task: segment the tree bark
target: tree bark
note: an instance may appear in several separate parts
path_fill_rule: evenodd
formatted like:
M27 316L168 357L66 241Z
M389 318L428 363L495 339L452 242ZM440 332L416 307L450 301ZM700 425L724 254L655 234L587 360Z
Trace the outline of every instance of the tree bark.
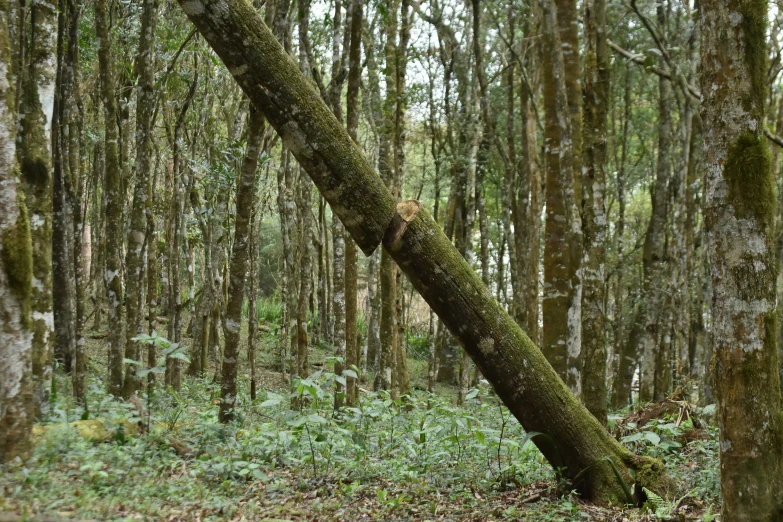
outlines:
M244 91L261 110L296 156L365 254L369 255L382 242L416 288L472 356L483 373L526 430L548 433L533 439L550 462L562 464L566 478L575 479L574 487L586 498L602 503L624 503L625 496L609 464L601 459L612 458L621 474L628 480L627 468L635 469L636 484L660 491L662 464L656 460L634 456L609 435L559 379L542 354L500 306L430 216L414 202L395 203L395 199L310 84L275 39L250 5L239 0L183 0L181 6L220 56Z
M581 338L581 285L579 278L582 250L582 237L580 219L576 204L574 169L575 158L571 116L567 110L570 102L564 58L558 33L558 15L553 0L542 0L544 27L544 95L546 118L545 138L547 155L545 247L544 251L543 352L558 374L575 394L581 394L580 342Z
M155 103L154 78L154 49L158 7L157 0L144 0L142 8L138 53L136 59L136 72L139 78L138 82L136 102L136 173L125 264L126 274L126 319L125 358L135 360L139 359L139 343L131 340L142 332L144 254L143 250L147 247L147 214L151 212L152 194L151 175L153 167L152 148L152 115ZM136 375L136 366L131 364L126 367L125 378L122 391L123 397L128 398L138 390L141 384Z
M69 208L70 203L66 196L66 179L70 182L68 155L69 147L68 116L71 99L70 63L66 65L67 10L65 1L61 0L58 7L56 91L51 126L52 164L52 241L51 245L52 287L52 306L54 325L54 361L68 373L71 372L74 343L73 317L73 299L74 289L72 271L72 254L73 230L70 225L72 214Z
M251 106L248 123L247 146L237 186L235 208L235 229L230 262L230 271L229 296L226 306L226 317L224 329L225 344L222 368L221 397L219 421L225 423L234 420L237 395L237 370L240 348L239 344L242 318L242 305L245 295L245 281L248 270L249 244L249 225L255 202L255 186L258 161L262 146L265 125L263 115L255 106Z
M626 64L625 78L624 82L623 125L621 144L621 153L616 178L618 209L618 215L616 229L616 249L619 259L616 271L616 278L614 296L614 351L613 372L611 400L611 406L615 409L623 408L628 404L631 381L627 380L621 384L620 369L622 365L622 360L629 355L631 344L625 342L624 313L624 275L625 267L623 262L624 256L625 213L626 204L625 199L625 169L627 154L628 132L631 108L629 64ZM626 364L626 368L631 365Z
M604 425L607 419L607 397L606 380L607 340L604 327L605 312L604 305L605 284L606 216L605 204L606 174L607 114L610 89L608 53L606 43L606 0L593 0L585 3L585 56L584 145L583 199L582 204L584 247L584 255L582 267L582 401L590 412Z
M783 422L776 342L776 267L773 242L775 191L764 130L767 83L767 2L763 0L722 2L709 0L701 3L702 35L701 57L703 102L701 110L704 133L706 174L704 209L707 250L711 264L715 387L717 391L720 438L722 517L723 522L753 521L770 522L783 518L783 498L780 494L783 465Z
M359 102L359 94L362 68L361 61L361 36L363 24L363 0L352 0L351 9L349 64L347 95L347 130L350 137L358 146ZM345 272L346 368L358 370L361 365L359 349L357 342L357 299L358 289L357 256L356 246L350 234L345 233ZM355 406L358 393L358 382L356 378L348 376L346 388L346 405Z
M123 306L123 289L121 268L122 236L122 216L123 198L118 149L118 113L112 68L111 49L108 27L108 13L106 0L97 0L95 6L96 34L99 40L98 52L101 95L103 99L105 128L104 135L105 166L104 195L106 202L105 252L106 260L105 281L108 302L109 352L109 365L108 392L117 397L121 396L123 381L123 358L124 340L122 324Z
M67 67L70 71L68 79L71 83L71 100L65 112L68 128L68 157L70 178L66 185L66 194L72 214L71 222L72 226L73 248L69 254L72 260L74 279L74 332L72 378L73 397L80 404L85 404L86 398L85 384L86 370L85 338L84 333L86 319L85 302L85 292L88 281L89 268L84 259L84 241L85 235L83 207L85 199L85 188L81 148L82 121L79 109L81 92L80 91L78 30L81 13L81 5L74 0L69 0L67 4L68 14L68 36Z
M17 164L16 147L17 117L15 99L15 69L12 63L9 29L11 11L8 2L0 3L0 65L4 74L0 79L0 376L0 464L18 457L25 458L31 446L31 434L35 416L32 371L33 340L31 311L34 269L30 222L20 181L20 171Z
M29 17L28 40L20 43L26 46L26 62L19 73L21 87L18 110L19 118L19 132L17 153L21 169L22 188L30 216L30 227L33 244L33 288L31 300L33 343L33 374L36 411L38 416L48 408L53 359L54 324L52 302L52 186L51 137L55 95L57 15L55 5L51 3L36 3L29 5Z
M346 310L345 277L345 241L344 237L345 231L337 215L333 214L332 232L333 242L333 305L334 325L333 338L334 352L336 359L334 371L337 376L341 376L345 368L346 354L346 327L345 316ZM341 408L345 401L346 390L344 385L338 382L335 391L335 409Z

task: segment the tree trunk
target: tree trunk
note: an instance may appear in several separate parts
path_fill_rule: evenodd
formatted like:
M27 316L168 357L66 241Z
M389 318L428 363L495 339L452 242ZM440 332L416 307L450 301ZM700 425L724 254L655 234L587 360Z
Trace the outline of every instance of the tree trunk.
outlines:
M312 231L312 183L302 171L300 178L300 185L299 190L300 196L298 207L301 211L300 258L299 293L297 305L296 329L296 340L297 344L296 359L297 374L304 379L309 373L308 353L309 347L307 314L311 288L312 263L311 256L312 251L310 238Z
M379 154L379 172L387 187L396 195L395 146L395 115L398 95L396 70L397 64L397 10L399 3L395 1L388 6L388 13L384 20L383 28L386 40L384 45L386 98L381 115ZM376 380L376 389L389 390L394 397L394 365L396 358L397 337L396 296L396 268L392 259L386 252L382 252L380 263L380 299L381 303L380 336L381 346L380 363Z
M337 376L342 376L345 368L346 354L346 324L345 320L346 308L345 285L345 242L344 238L345 230L337 215L333 214L332 234L333 238L333 298L334 332L333 336L334 354L336 359L334 371ZM345 399L345 386L338 382L335 392L335 409L341 408Z
M585 3L585 31L586 51L584 117L584 148L583 199L582 203L584 242L584 256L582 270L582 401L590 412L604 425L607 419L607 397L606 380L607 340L604 327L605 312L604 305L605 283L606 219L605 202L606 176L607 110L610 91L609 66L606 42L606 0L593 0Z
M722 517L723 522L754 521L769 522L783 518L783 498L780 494L783 463L783 422L776 342L776 267L773 242L775 207L775 191L766 142L763 134L767 83L767 3L762 0L749 2L708 0L702 3L702 116L704 133L706 173L704 215L707 233L706 244L711 265L715 386L717 391L720 438Z
M247 352L248 364L250 371L250 400L255 402L257 393L256 348L258 337L258 316L257 311L258 289L258 267L259 247L257 237L260 229L261 219L255 207L251 213L249 229L249 256L248 279L248 337Z
M618 215L616 229L616 250L619 258L617 267L614 297L614 335L614 353L611 403L612 409L619 409L625 407L629 402L631 380L621 382L622 378L620 371L623 359L629 355L630 343L625 343L624 314L624 268L625 205L625 168L627 155L628 129L630 121L631 102L630 91L630 64L626 64L623 108L624 112L621 145L622 149L616 178L618 209ZM626 362L626 368L630 365Z
M640 401L652 401L654 389L655 353L658 337L658 316L660 309L661 287L667 261L665 257L666 196L670 173L671 121L671 81L659 75L658 146L658 154L654 189L651 195L651 216L646 233L643 250L643 277L640 303L629 335L628 344L621 353L616 391L618 401L629 401L631 384L635 369L641 358L640 377Z
M634 469L637 484L660 492L662 464L656 460L634 456L607 433L559 379L542 354L495 300L430 216L413 201L395 205L395 199L293 61L279 45L251 6L238 0L213 0L207 3L182 1L183 9L226 64L241 87L261 110L296 156L366 256L382 242L416 288L472 356L483 373L526 430L547 433L547 437L537 436L534 441L550 461L564 468L565 477L575 480L573 486L586 498L605 504L626 502L622 488L605 458L611 458L624 478L629 480L628 468Z
M546 191L546 223L545 227L543 320L544 328L543 352L558 374L575 394L581 394L580 342L581 338L581 285L579 279L582 250L582 238L580 220L576 205L574 169L575 153L571 118L566 110L569 106L568 87L561 44L557 31L558 21L554 0L542 0L545 40L544 74L546 121L545 136L547 156Z
M361 77L361 36L363 24L363 0L352 0L350 34L349 65L347 100L347 131L352 140L358 144L359 106L358 102ZM355 243L349 234L345 234L345 272L346 368L358 371L361 364L357 339L357 297L358 291L357 252ZM358 391L358 382L356 378L347 376L346 405L355 407Z
M229 296L226 306L226 317L224 329L225 343L222 368L221 399L219 421L225 423L234 419L237 394L237 369L240 349L239 345L242 316L242 305L245 295L245 280L248 270L249 244L249 225L255 202L255 186L257 166L264 133L264 119L262 113L252 105L248 122L247 146L237 187L235 209L235 229L230 262L230 276Z
M144 250L147 246L147 214L151 212L152 196L151 174L153 169L152 146L152 115L155 103L153 57L158 6L157 0L144 0L142 10L138 53L136 59L136 71L139 78L136 103L136 173L125 264L126 274L126 333L125 358L135 360L139 359L139 343L131 340L143 331L142 320L143 300ZM128 398L138 390L141 384L136 375L136 366L131 364L126 366L126 372L123 387L123 397Z
M198 82L198 73L197 64L194 59L193 77L187 95L179 112L174 131L172 152L173 174L173 191L169 212L170 233L171 241L167 244L168 249L169 309L168 337L170 342L177 343L181 342L182 317L181 286L180 282L181 270L181 250L185 245L184 202L183 193L185 189L182 160L182 134L187 112L193 100ZM164 378L167 385L179 390L181 378L180 360L175 358L167 358Z
M85 292L88 281L89 268L85 262L84 238L90 239L85 232L83 217L83 205L85 200L84 177L81 149L82 122L79 115L80 92L78 32L81 7L75 0L68 0L68 38L67 67L70 71L71 93L72 99L67 107L66 116L68 128L68 157L70 177L66 185L66 193L72 213L72 227L73 247L70 253L74 275L74 332L72 378L73 397L80 404L85 404L86 398L85 384L86 368L85 340L84 331L86 319L85 300Z
M72 216L69 207L70 202L66 196L66 179L70 180L68 156L69 144L68 120L72 83L70 79L71 65L66 53L67 12L65 2L61 0L58 7L57 52L57 73L54 109L51 122L52 166L52 260L52 306L54 325L54 361L69 374L71 370L74 344L73 329L73 300L72 253L73 231L70 225Z
M381 304L380 301L381 294L379 286L379 257L380 252L375 252L369 257L368 270L366 323L367 327L366 342L366 353L364 363L363 372L370 368L376 371L379 367L379 357L381 352L380 329Z
M9 3L0 6L0 65L4 73L0 85L0 376L0 405L0 463L8 462L17 457L25 458L31 446L31 434L35 416L32 373L33 339L31 313L34 267L30 223L20 181L16 155L17 114L15 108L14 69L11 62L9 34L10 14Z
M54 328L52 302L52 184L51 137L54 108L56 72L56 7L51 3L36 3L29 5L29 41L19 43L26 46L26 63L22 70L17 72L21 77L21 89L18 108L19 118L18 154L21 170L22 187L30 217L30 227L33 244L33 288L31 300L33 343L33 375L36 412L39 416L48 406L53 360L52 352Z
M122 235L123 224L122 220L123 198L118 149L118 132L117 125L118 117L117 102L114 90L111 53L111 41L109 37L108 24L109 15L106 0L97 0L95 9L96 31L99 41L98 53L101 89L101 95L103 99L105 128L104 135L105 164L104 195L106 202L105 252L106 260L105 282L108 302L109 354L108 392L117 397L121 396L123 381L123 358L124 340L122 324L123 302L123 289L121 269Z

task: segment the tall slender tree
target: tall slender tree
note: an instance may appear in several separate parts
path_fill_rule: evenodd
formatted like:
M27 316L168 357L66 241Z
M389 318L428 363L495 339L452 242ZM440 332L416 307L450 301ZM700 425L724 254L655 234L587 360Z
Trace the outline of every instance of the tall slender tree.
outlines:
M132 339L144 331L142 322L144 274L144 256L148 243L147 233L148 215L151 211L152 195L152 115L155 103L154 76L154 50L158 8L157 0L145 0L142 7L139 46L135 62L138 81L136 101L135 170L135 183L125 264L126 276L126 319L125 358L135 360L139 359L139 344ZM123 386L123 396L127 398L139 388L140 383L136 375L136 364L127 365Z
M584 117L584 171L582 181L582 206L584 241L584 257L582 265L582 400L586 407L600 422L605 423L607 414L606 362L607 358L606 339L604 328L606 227L607 221L605 206L608 97L610 92L608 52L606 42L606 0L593 0L585 3L585 84Z
M569 109L568 86L558 23L559 11L552 0L542 0L545 54L543 61L545 111L546 115L545 138L547 168L546 175L546 215L544 256L543 343L544 354L560 376L576 394L580 394L581 374L578 363L581 338L581 284L579 278L581 259L582 236L580 218L576 205L576 181L574 177L574 161L572 119Z
M109 14L106 0L97 0L95 6L96 33L99 40L98 54L101 98L103 103L105 128L104 135L105 170L104 184L105 212L105 244L106 268L104 276L108 302L109 344L108 389L111 394L119 397L122 391L123 381L123 364L124 338L122 325L123 313L123 290L121 261L122 245L122 221L123 199L118 148L118 113L112 66L112 48L108 24Z
M229 295L226 307L226 319L224 329L225 343L222 367L221 398L219 417L220 422L230 422L235 416L237 393L237 371L240 349L239 345L242 316L242 306L245 296L245 280L247 275L250 250L250 221L255 203L256 177L259 156L261 152L265 126L262 113L251 105L247 128L247 145L237 186L235 205L235 229L230 261L229 282Z

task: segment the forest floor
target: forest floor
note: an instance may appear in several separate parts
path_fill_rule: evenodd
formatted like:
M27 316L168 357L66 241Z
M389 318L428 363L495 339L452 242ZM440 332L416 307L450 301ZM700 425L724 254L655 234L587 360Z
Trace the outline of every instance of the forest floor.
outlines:
M217 422L218 385L210 379L184 378L180 394L157 387L150 398L144 392L132 403L117 402L105 393L105 383L97 377L89 378L88 413L72 402L69 377L57 371L50 411L35 428L33 457L0 467L0 520L189 520L281 521L286 520L411 520L488 521L495 520L568 521L719 520L719 477L716 429L709 423L711 411L671 402L611 415L613 432L634 451L661 458L680 487L676 498L656 499L641 509L603 509L583 501L557 477L517 423L485 384L473 390L465 407L456 407L454 390L444 385L434 396L420 390L426 378L426 362L413 357L409 362L416 392L404 406L363 384L359 405L335 416L331 400L335 376L329 372L330 359L322 349L314 350L312 362L317 371L297 388L305 407L299 412L290 411L285 377L272 365L272 337L267 335L261 354L258 399L250 401L248 375L241 376L237 422L224 426ZM105 375L106 343L98 336L89 340L91 375Z

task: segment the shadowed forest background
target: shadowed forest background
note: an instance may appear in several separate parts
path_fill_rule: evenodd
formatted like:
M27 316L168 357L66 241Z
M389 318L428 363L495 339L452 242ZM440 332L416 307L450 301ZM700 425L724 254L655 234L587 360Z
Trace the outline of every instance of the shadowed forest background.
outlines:
M778 266L781 258L783 110L780 7L778 2L661 0L387 0L179 0L0 0L0 312L0 520L723 520L783 521L783 464Z

